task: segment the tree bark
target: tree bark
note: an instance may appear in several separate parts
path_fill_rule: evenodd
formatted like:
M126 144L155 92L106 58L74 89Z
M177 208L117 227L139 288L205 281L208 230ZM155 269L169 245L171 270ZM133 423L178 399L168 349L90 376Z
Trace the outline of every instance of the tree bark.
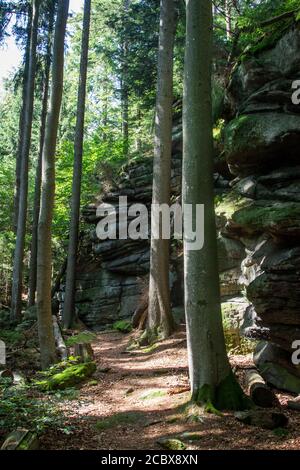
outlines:
M55 341L60 357L62 360L66 360L68 357L68 350L62 336L59 324L58 323L57 318L54 314L52 317L54 335Z
M124 4L123 4L125 20L124 21L124 30L123 53L123 58L121 88L122 115L123 144L123 152L125 157L129 156L128 155L129 149L129 106L128 71L128 38L127 29L130 0L124 0Z
M55 156L57 135L63 88L64 60L64 44L67 18L68 14L69 0L59 0L56 20L53 53L51 94L50 101L50 107L46 121L45 141L43 150L42 163L42 177L41 204L38 231L37 284L37 308L39 340L41 353L41 363L43 368L47 368L52 363L56 360L55 342L54 338L52 321L51 300L51 286L52 262L51 243L52 241L51 230L55 192Z
M264 380L260 375L256 369L250 369L246 371L246 381L248 390L251 397L253 401L257 406L264 407L272 407L275 402L275 396L268 386L266 384Z
M27 38L25 52L25 60L23 78L22 102L22 106L20 114L19 123L19 128L18 145L16 157L15 181L14 200L14 232L17 233L18 218L19 206L20 195L21 173L22 152L24 136L24 130L25 114L27 94L28 78L29 69L30 51L31 36L32 20L32 9L30 4L29 9L28 23L27 30Z
M76 266L78 243L80 212L81 183L82 173L82 164L85 108L87 72L90 24L91 6L91 0L85 0L82 37L80 73L78 90L77 111L74 152L73 180L71 206L71 215L69 236L68 255L66 278L66 286L63 315L63 320L65 328L70 328L74 322L75 314L75 284Z
M56 277L51 290L51 298L53 299L56 293L59 291L61 282L66 272L68 260L68 258L66 257Z
M35 82L36 62L36 54L40 0L33 0L33 7L30 46L30 54L28 72L28 80L26 90L23 133L21 159L20 184L20 188L18 210L18 218L16 242L14 257L13 273L12 292L11 319L14 320L20 318L22 309L22 291L23 269L23 263L26 228L27 213L28 181L29 156L31 140Z
M196 204L204 205L204 226L200 228L204 231L204 245L202 249L191 249L192 240L188 239L186 227L184 225L184 267L185 303L189 372L193 401L202 405L209 411L220 409L237 409L245 407L244 396L232 373L226 352L221 316L214 201L213 178L213 148L212 125L211 83L212 47L212 1L187 0L187 11L183 117L183 203L191 206L195 214Z
M51 49L53 29L55 8L51 4L49 14L49 22L48 37L45 68L43 97L42 102L41 123L40 132L39 153L36 171L35 182L35 188L33 209L32 232L31 249L29 273L29 283L28 306L30 307L35 304L37 277L37 251L38 229L38 225L40 206L41 184L42 161L42 157L45 135L45 129L48 106L49 84L50 78L51 56Z
M225 12L226 28L226 32L227 40L230 40L232 37L232 28L231 13L232 9L231 8L230 2L229 0L225 0Z
M156 110L153 174L153 187L152 204L158 205L165 204L170 205L171 154L172 150L172 114L173 92L173 58L175 27L175 7L174 0L161 0L160 7L160 23L158 65L158 76ZM170 240L163 239L161 231L161 225L159 222L159 239L151 238L149 297L148 320L148 330L150 335L157 334L159 328L163 337L167 337L171 334L174 327L172 317L170 303L169 270L169 260ZM155 211L152 210L152 216L151 227L155 226Z

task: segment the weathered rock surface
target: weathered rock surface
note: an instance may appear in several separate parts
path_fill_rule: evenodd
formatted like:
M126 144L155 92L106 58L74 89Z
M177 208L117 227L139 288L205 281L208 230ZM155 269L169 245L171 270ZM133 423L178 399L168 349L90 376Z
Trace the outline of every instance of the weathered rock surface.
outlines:
M225 153L230 170L237 178L229 177L224 158L216 158L214 181L216 195L228 195L227 200L219 206L216 219L218 232L219 264L221 291L223 298L223 310L230 321L249 337L267 340L263 353L256 352L255 361L264 379L276 387L300 393L300 376L298 367L291 362L292 340L300 338L300 292L299 283L300 261L300 107L292 103L292 82L300 77L300 32L299 23L282 32L281 37L266 49L244 57L234 71L227 92L227 101L230 105L232 119L225 128ZM99 241L94 227L101 218L97 214L97 207L104 201L108 207L117 207L120 196L127 196L129 204L140 203L150 206L152 195L152 158L145 158L128 162L116 179L113 187L106 191L93 203L84 208L83 217L92 228L85 241L77 271L76 307L80 318L91 328L102 328L116 320L128 318L133 314L146 288L149 269L149 240L117 240ZM182 126L177 108L173 130L172 197L180 197L181 186ZM183 282L181 252L173 243L171 277L173 311L178 311L182 322ZM116 222L116 232L125 226ZM241 296L245 288L249 302ZM228 192L233 185L232 197Z
M246 200L234 210L225 228L226 235L241 241L245 245L246 256L242 263L242 275L240 280L246 288L246 296L252 304L248 323L243 331L248 338L267 340L256 348L254 359L261 374L267 382L279 388L300 393L300 370L292 361L292 342L300 339L300 290L299 286L300 264L300 171L299 163L300 135L300 107L292 103L292 81L299 77L300 63L300 31L298 22L282 35L277 43L265 50L244 58L234 71L228 90L228 99L235 114L225 129L226 156L231 172L239 177L234 182L234 191Z

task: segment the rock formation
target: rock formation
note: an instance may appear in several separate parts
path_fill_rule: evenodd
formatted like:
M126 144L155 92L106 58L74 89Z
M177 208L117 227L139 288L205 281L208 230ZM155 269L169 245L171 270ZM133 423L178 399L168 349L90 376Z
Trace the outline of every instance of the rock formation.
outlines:
M299 162L300 142L300 107L292 103L292 82L300 77L300 30L299 23L288 30L274 46L243 60L234 70L228 90L228 100L233 111L233 118L225 128L225 148L228 165L232 173L238 176L233 187L238 207L225 227L226 234L243 242L247 255L242 264L242 280L246 288L246 295L253 306L252 325L244 331L248 337L265 340L257 346L254 359L265 380L279 388L300 393L300 367L292 363L293 341L300 339L300 290L299 285L300 263L300 170Z
M264 49L258 47L257 52L244 54L232 73L226 96L228 121L224 133L224 146L228 167L224 165L224 160L216 157L215 192L222 200L217 209L220 280L222 297L230 308L222 310L250 338L264 340L257 345L254 359L264 379L273 385L296 393L300 393L300 367L291 362L293 340L300 340L300 289L299 284L300 262L300 107L292 103L292 82L300 78L300 29L298 23L282 31L281 38ZM140 203L151 205L152 159L145 157L128 163L116 180L115 187L103 192L98 200L84 209L83 218L93 227L84 240L77 271L76 307L79 316L89 328L99 329L111 324L116 320L131 317L146 290L149 265L149 240L114 240L100 241L96 234L95 227L99 219L96 214L98 205L103 202L116 206L120 196L127 196L129 204ZM182 139L182 125L177 111L173 131L172 192L174 200L180 196ZM181 243L172 243L172 264L170 272L173 310L183 302ZM247 300L240 293L246 288ZM232 174L230 178L228 166Z

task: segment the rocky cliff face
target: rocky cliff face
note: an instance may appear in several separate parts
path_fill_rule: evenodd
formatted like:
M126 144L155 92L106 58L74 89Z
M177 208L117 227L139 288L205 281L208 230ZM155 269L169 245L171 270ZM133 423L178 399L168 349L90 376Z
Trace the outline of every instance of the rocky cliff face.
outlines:
M292 82L300 77L300 27L294 24L273 46L254 55L244 56L233 72L227 92L227 100L232 114L225 129L225 151L228 167L220 160L216 160L215 181L216 193L223 198L217 209L220 283L223 299L231 308L223 309L248 337L263 340L255 351L255 361L265 379L276 387L300 393L300 366L293 364L291 359L293 340L300 340L300 289L299 285L300 263L300 107L292 103ZM97 201L84 209L83 216L92 227L85 239L77 272L77 285L76 304L79 316L89 327L96 329L102 328L118 319L131 317L139 303L147 282L149 267L149 242L145 240L115 240L101 241L96 237L95 227L99 219L96 215L97 206L102 202L117 206L119 196L127 196L129 204L142 202L149 207L152 193L152 158L145 158L128 163L117 180L116 187L103 193ZM182 139L182 127L177 115L174 125L173 140L172 191L174 198L180 196ZM182 277L182 259L179 246L172 245L171 283L173 308L182 305L183 296ZM242 297L242 289L246 289L247 300ZM228 166L232 174L230 178Z
M150 209L152 194L152 158L148 157L132 161L124 167L121 174L116 179L116 184L114 188L102 193L96 202L84 208L83 215L86 222L91 225L91 230L85 237L84 245L81 251L80 259L77 269L77 281L76 306L79 317L89 327L96 329L103 328L117 320L131 317L140 303L143 292L147 291L150 255L150 245L149 240L110 240L100 241L96 233L96 225L101 218L97 216L97 206L104 203L116 208L117 217L118 215L119 196L127 196L128 206L142 203ZM237 283L240 273L240 263L244 256L244 248L239 241L219 237L219 252L222 294L226 299L239 295L241 287ZM175 313L179 315L179 320L183 320L184 316L182 308L183 302L183 267L180 243L172 243L170 277L172 305ZM174 200L181 195L181 167L182 163L180 149L180 123L174 126L171 187ZM229 181L220 175L215 173L216 192L221 193L229 189ZM243 300L235 298L236 306L239 315L244 304ZM220 216L218 222L221 228L226 221ZM118 231L118 217L115 223ZM133 220L128 217L128 224Z
M96 202L83 209L83 216L86 222L90 224L92 228L85 240L85 248L81 254L81 259L77 271L77 282L76 305L79 317L91 328L103 328L117 320L131 317L138 305L142 294L146 286L146 279L149 271L150 249L149 240L121 239L100 241L96 233L96 224L102 218L97 216L97 207L103 203L116 208L116 230L118 231L119 196L127 196L128 205L142 203L150 207L152 195L152 158L144 158L131 162L125 166L121 174L116 179L116 186L103 193ZM182 291L180 270L175 247L172 253L172 263L170 275L174 305L182 302ZM181 176L181 155L174 155L172 163L172 191L173 195L180 193ZM132 221L128 216L128 224Z
M299 285L300 263L300 170L299 162L300 148L300 107L292 103L292 82L300 77L300 29L298 24L285 33L273 47L247 59L238 65L233 74L228 91L228 96L234 115L225 130L225 145L227 161L231 172L237 176L233 189L240 208L234 212L225 229L226 234L241 241L245 247L247 256L242 263L242 281L246 288L246 294L253 307L252 325L246 329L246 336L266 341L259 344L255 353L255 360L263 376L275 386L298 393L300 392L300 367L292 363L293 342L300 339L300 290Z

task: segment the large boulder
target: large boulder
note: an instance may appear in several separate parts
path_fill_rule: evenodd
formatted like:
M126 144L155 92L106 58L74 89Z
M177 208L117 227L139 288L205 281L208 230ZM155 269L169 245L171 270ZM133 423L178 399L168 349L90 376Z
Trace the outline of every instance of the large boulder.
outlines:
M272 112L264 113L248 114L240 115L231 121L225 128L225 149L227 157L227 161L232 174L249 175L271 169L282 164L282 158L284 154L284 162L299 162L300 130L300 115L296 115Z
M288 242L298 242L300 234L300 203L296 202L283 202L258 200L246 205L233 214L231 221L231 230L236 230L241 233L253 235L261 233L265 233L272 236L276 240Z
M291 358L291 354L272 343L261 341L257 346L254 355L254 362L264 379L270 384L277 388L298 394L300 393L300 366L293 365Z
M298 78L300 66L300 32L299 23L286 31L286 27L282 28L282 23L278 23L278 30L271 35L267 35L255 45L249 47L242 56L233 73L231 79L227 92L227 96L235 112L251 112L265 110L277 110L282 109L285 105L294 112L299 112L299 108L293 107L288 93L291 89L291 81Z

